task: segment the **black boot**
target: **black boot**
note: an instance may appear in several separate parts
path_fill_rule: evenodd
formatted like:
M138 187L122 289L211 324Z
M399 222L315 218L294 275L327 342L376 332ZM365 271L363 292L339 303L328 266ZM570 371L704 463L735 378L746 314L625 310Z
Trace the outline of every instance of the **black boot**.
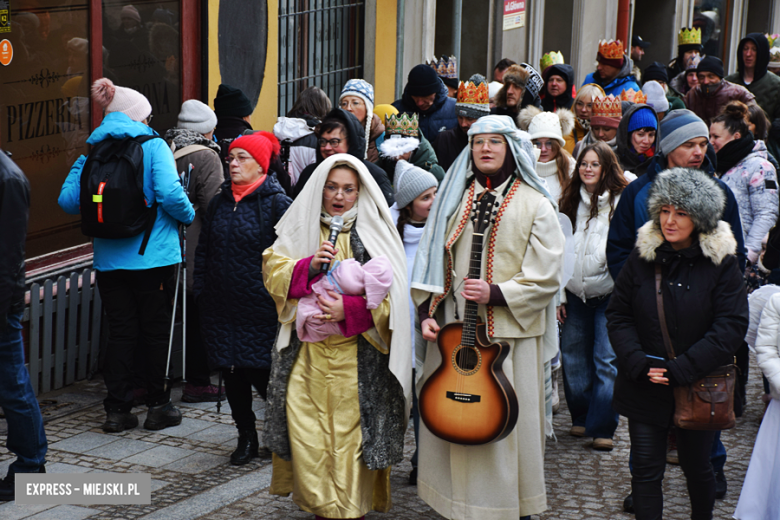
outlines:
M634 509L633 496L632 494L629 494L624 500L623 504L623 508L624 512L633 514L635 513Z
M138 418L134 414L127 412L121 412L116 411L112 412L108 412L106 420L102 426L103 432L112 432L117 433L129 429L135 428L138 424Z
M15 473L9 472L3 480L0 480L0 502L15 501ZM42 465L37 472L32 473L46 473L45 465Z
M239 430L239 433L237 449L231 454L230 461L232 465L243 465L249 463L251 459L259 456L259 446L258 435L255 429L248 430Z
M716 491L715 496L716 499L723 499L727 492L727 481L724 472L720 470L720 472L715 473L715 487Z
M182 413L169 401L161 406L149 406L147 417L144 423L144 428L148 430L160 430L172 426L176 426L180 424L182 420Z

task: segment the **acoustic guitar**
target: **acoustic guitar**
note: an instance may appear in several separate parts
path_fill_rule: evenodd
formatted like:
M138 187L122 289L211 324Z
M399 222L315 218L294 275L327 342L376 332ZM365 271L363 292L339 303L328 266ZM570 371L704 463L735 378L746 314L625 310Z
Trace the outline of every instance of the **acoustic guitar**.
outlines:
M498 441L506 437L515 427L518 415L518 405L515 391L502 369L502 365L510 350L509 343L501 341L493 343L489 341L485 325L478 317L478 304L473 301L466 301L463 321L451 322L440 329L437 342L443 362L423 385L419 398L419 412L426 426L434 435L448 442L465 445L480 445ZM474 227L468 279L480 279L484 232L494 218L495 195L485 190L474 205L473 223Z

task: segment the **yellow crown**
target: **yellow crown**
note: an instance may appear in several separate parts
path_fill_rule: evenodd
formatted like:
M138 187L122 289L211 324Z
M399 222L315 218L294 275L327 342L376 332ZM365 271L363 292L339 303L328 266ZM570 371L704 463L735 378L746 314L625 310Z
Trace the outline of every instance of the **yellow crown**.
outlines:
M606 97L599 96L593 99L592 108L592 117L621 118L622 116L622 109L621 100L610 93L610 95Z
M415 112L411 115L404 113L399 115L392 114L388 116L385 126L388 135L400 135L406 137L419 137L419 127L418 116Z
M689 28L682 28L678 34L678 46L687 45L701 45L701 29L699 28L687 29Z
M635 103L645 103L647 100L646 94L645 96L642 91L635 92L632 87L631 89L621 91L620 98L623 101L629 101Z
M557 52L551 52L544 54L540 60L540 70L544 71L547 67L558 64L564 64L564 58L561 52L559 51Z
M457 94L457 103L489 105L489 92L488 85L483 82L476 85L472 82L460 82Z
M599 47L598 52L603 58L614 60L618 60L623 58L623 43L619 40L601 40L599 43Z
M765 34L766 38L767 38L770 49L774 47L776 43L780 43L780 34Z

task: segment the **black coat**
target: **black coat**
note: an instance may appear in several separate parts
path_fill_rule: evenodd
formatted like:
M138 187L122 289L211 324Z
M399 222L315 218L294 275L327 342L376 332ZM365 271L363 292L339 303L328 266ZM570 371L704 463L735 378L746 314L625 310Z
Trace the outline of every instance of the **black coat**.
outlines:
M277 329L277 314L274 302L264 287L262 269L262 252L276 241L275 225L292 203L272 173L259 188L236 203L229 182L223 184L221 193L212 199L205 219L196 251L194 281L194 294L200 310L202 336L206 346L210 365L213 369L230 367L271 369L271 353Z
M463 132L459 125L454 128L440 133L436 141L432 143L433 148L436 154L439 164L446 172L455 161L460 153L468 146L468 137L467 133Z
M653 222L649 222L640 229L636 248L632 251L616 282L606 313L609 338L618 360L618 373L614 388L613 409L631 420L661 426L670 426L674 410L673 386L691 384L721 365L731 363L746 334L749 320L747 294L736 256L726 253L737 247L728 225L722 222L717 231L684 250L676 251L665 241ZM669 360L664 346L656 304L655 264L662 265L662 291L667 326L677 359ZM646 375L650 367L647 355L666 358L670 386L651 383Z
M354 115L340 108L335 108L324 118L323 122L331 119L335 119L342 123L347 129L348 153L362 161L381 190L387 202L388 206L392 206L394 202L393 189L389 179L384 170L375 164L364 159L366 147L365 142L365 127L361 125ZM318 146L316 152L317 161L303 169L296 184L293 188L293 198L297 197L317 167L323 160Z
M23 309L25 289L25 248L30 202L30 185L24 174L1 148L0 151L0 229L0 286L0 331L6 327L6 315L10 312L19 312Z

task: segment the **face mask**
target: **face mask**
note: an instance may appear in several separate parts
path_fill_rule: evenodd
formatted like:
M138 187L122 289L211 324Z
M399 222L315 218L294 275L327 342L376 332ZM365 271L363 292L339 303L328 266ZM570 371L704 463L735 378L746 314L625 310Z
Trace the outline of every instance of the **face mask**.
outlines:
M704 84L700 85L702 93L703 93L705 97L708 97L712 95L717 91L721 84L721 82L719 82L715 84L708 84L704 85Z

